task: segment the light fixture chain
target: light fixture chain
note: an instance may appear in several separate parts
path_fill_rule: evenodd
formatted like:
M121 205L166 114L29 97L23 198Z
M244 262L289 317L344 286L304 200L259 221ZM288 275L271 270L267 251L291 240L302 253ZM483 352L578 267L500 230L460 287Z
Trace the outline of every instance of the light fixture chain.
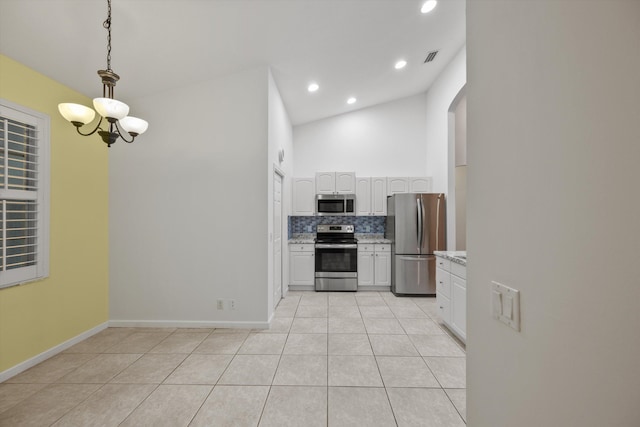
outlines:
M111 0L107 0L108 2L108 18L103 23L103 27L107 29L108 33L107 42L108 40L107 47L107 69L108 71L112 71L110 64L111 62Z

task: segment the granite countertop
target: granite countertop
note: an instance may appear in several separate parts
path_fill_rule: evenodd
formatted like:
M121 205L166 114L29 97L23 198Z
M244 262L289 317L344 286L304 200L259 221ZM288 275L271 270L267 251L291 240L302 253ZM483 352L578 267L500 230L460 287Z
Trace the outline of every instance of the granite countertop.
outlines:
M356 234L355 236L359 243L372 244L390 244L391 240L384 238L384 235L372 234ZM294 234L292 238L288 240L288 244L303 244L314 243L316 237L315 233L302 233L300 234Z
M289 245L290 244L298 244L315 243L315 237L316 237L315 233L305 233L301 234L294 234L292 238L288 240Z
M355 236L359 243L368 244L390 244L393 242L389 239L386 239L383 234L357 234Z
M466 255L466 251L434 251L434 255L439 256L456 263L461 265L466 266L467 260Z

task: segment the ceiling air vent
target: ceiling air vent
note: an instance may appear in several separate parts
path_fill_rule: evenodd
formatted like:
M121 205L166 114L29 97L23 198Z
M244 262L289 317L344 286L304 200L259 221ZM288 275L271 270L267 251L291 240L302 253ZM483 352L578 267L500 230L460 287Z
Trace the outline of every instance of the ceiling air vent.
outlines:
M432 51L428 53L426 58L424 62L425 63L432 62L436 56L438 52L437 49L436 51Z

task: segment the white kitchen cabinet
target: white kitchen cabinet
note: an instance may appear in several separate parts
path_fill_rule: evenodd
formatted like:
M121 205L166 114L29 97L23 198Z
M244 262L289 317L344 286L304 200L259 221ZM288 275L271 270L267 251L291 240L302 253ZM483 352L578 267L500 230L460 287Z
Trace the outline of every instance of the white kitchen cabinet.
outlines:
M387 197L387 178L383 177L358 177L356 180L356 215L361 216L386 216L387 212L387 205L386 201Z
M290 262L290 285L310 286L314 286L315 278L315 249L314 244L308 244L289 244Z
M316 194L355 194L356 190L356 179L355 172L316 172Z
M387 194L390 196L394 194L403 193L409 193L409 183L407 177L387 177Z
M432 182L431 178L427 177L409 177L409 193L428 193L432 191Z
M453 303L451 307L451 326L456 333L464 340L466 339L466 280L453 274L451 276L451 299Z
M374 264L375 268L374 275L374 284L377 286L391 286L391 249L389 244L375 244L375 259Z
M358 244L358 287L370 286L390 288L391 270L391 253L389 244Z
M436 298L440 315L444 324L452 331L464 342L466 341L466 266L454 262L440 256L436 256Z
M374 260L375 256L373 245L358 245L358 262L357 266L358 272L358 286L374 286Z
M293 216L311 216L315 215L315 190L316 184L314 178L293 178L292 213Z
M428 193L432 191L432 179L429 177L387 177L387 194L390 195L401 193Z

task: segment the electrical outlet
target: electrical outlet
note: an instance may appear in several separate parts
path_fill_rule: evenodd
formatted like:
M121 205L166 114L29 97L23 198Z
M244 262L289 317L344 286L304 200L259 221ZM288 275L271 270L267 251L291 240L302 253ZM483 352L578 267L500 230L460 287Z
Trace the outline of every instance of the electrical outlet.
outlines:
M217 302L217 310L224 310L224 300L220 299L218 299Z
M228 307L230 310L234 310L236 309L235 300L231 299L232 300L228 300Z

